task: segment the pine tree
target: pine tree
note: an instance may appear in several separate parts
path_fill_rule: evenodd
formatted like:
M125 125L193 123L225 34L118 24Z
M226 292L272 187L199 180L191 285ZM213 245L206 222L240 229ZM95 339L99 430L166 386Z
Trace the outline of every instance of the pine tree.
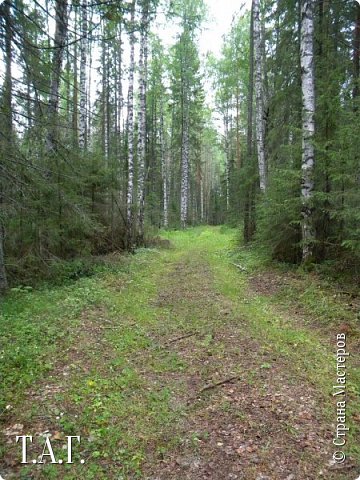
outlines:
M1 112L4 116L5 121L2 138L0 140L0 146L3 159L8 155L12 156L13 137L12 104L12 32L10 3L6 2L0 7L3 21L1 26L3 30L5 39L5 72L4 87L1 100ZM0 294L6 290L8 286L5 265L5 258L4 247L5 233L4 218L5 214L4 207L5 182L3 180L3 170L0 179Z

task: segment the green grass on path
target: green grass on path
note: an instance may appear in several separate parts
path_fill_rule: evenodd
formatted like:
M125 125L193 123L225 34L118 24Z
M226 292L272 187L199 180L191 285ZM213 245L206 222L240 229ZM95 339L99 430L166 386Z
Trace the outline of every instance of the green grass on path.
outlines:
M68 286L30 291L24 289L10 293L1 305L0 324L0 373L1 377L0 418L2 431L14 424L22 424L24 433L36 435L47 429L60 435L82 435L81 447L74 449L74 465L12 466L7 457L20 457L19 446L5 442L0 448L4 461L4 473L17 472L13 478L114 479L146 478L143 468L150 463L159 461L183 442L182 424L189 412L185 402L174 402L174 398L185 398L188 393L184 378L194 374L194 369L187 357L168 347L169 343L184 335L199 334L202 340L193 340L206 350L211 343L211 333L219 327L222 319L217 310L216 295L230 302L237 318L243 319L246 330L261 347L288 361L294 379L314 386L323 402L324 416L331 420L333 403L330 394L334 379L334 355L331 347L321 332L297 323L280 308L272 296L249 295L248 272L256 265L253 252L244 250L237 251L236 231L222 227L200 227L180 232L163 232L173 245L169 250L142 249L126 261L91 278L84 278ZM349 383L349 423L355 406L355 386L359 374L354 368ZM355 437L357 433L353 426L348 441L350 455L357 456ZM176 298L176 288L187 282L187 296ZM205 292L197 304L196 293L203 280ZM240 259L246 271L242 272L232 264ZM177 273L178 264L186 265L185 274ZM56 445L56 456L63 455L60 441ZM207 373L205 364L199 375L205 380ZM271 363L263 363L258 369L272 368ZM318 315L326 317L326 307ZM162 294L166 296L166 302L160 302ZM84 465L79 463L80 458L87 459ZM217 345L215 355L223 347ZM208 303L205 295L213 298Z

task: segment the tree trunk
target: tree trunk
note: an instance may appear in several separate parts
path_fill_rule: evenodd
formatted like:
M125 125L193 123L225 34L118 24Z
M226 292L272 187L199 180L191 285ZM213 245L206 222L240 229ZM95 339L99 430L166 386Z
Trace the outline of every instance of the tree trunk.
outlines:
M6 289L7 291L8 285L6 271L5 265L4 248L4 227L1 221L0 224L0 296ZM1 204L2 202L2 198L0 198ZM2 196L1 192L0 195Z
M241 167L241 155L240 134L240 92L239 85L237 82L236 101L236 158L237 168L240 169Z
M107 167L109 166L109 131L110 127L109 122L109 53L107 41L103 40L102 45L102 104L102 136L103 150L106 163ZM104 35L106 38L106 31L104 28Z
M160 132L161 154L161 171L162 175L163 197L163 225L166 229L168 226L168 174L167 161L166 157L167 151L165 143L164 117L163 108L163 104L161 101L160 125Z
M302 20L301 30L300 58L302 77L302 151L302 183L301 187L302 207L302 232L303 250L302 255L304 263L312 258L313 252L314 237L312 200L314 187L313 175L314 169L314 145L313 143L315 131L315 92L314 69L314 51L313 39L314 33L314 5L312 0L302 0L301 11Z
M253 0L253 7L254 46L255 64L255 85L256 107L256 127L257 149L258 163L260 186L261 191L265 193L267 186L267 178L265 150L265 131L264 110L263 79L262 42L260 12L260 0Z
M253 152L253 108L254 86L254 10L253 6L251 11L250 30L250 40L249 63L250 61L249 70L249 83L247 105L247 154L250 159Z
M354 74L354 79L353 98L355 99L359 96L360 86L359 84L360 80L360 4L355 3L356 13L355 25L354 36L353 60Z
M72 120L71 109L71 84L69 80L71 77L71 64L69 48L66 53L66 67L65 67L67 83L66 84L66 122L70 125ZM28 82L27 89L29 99L31 98L30 87L29 83ZM31 127L31 119L29 119L28 126L29 130ZM27 109L27 110L30 114L29 116L31 116L31 110ZM28 78L27 81L29 81Z
M184 116L183 120L182 137L182 144L181 167L181 227L184 228L187 226L188 214L188 202L189 180L189 118L187 100L187 93L185 92L184 104L185 108Z
M74 146L78 146L79 141L78 136L78 61L77 63L78 55L78 42L75 42L74 46L73 61L73 67L74 71L73 76L74 77L73 82L73 101L72 122L73 136ZM74 23L75 35L76 37L77 31L77 9L75 9L75 19Z
M226 167L226 211L229 212L230 208L230 178L231 174L230 161L230 150L229 127L229 109L227 108L225 113L224 120L224 125L225 145Z
M139 117L138 158L139 169L138 174L138 234L140 242L143 242L144 232L144 217L145 195L145 166L146 144L146 98L147 82L148 32L148 11L149 7L148 0L143 0L141 25L140 46L139 71L139 94L140 98L139 113Z
M107 129L106 122L107 118L106 113L106 78L107 74L106 69L106 44L103 39L101 47L102 48L101 55L101 101L101 140L102 152L107 163L106 155L107 150L106 139L106 133ZM105 32L103 27L103 35L105 38Z
M248 165L252 165L253 149L253 108L254 86L254 6L252 4L250 26L250 42L249 63L250 61L249 70L249 83L247 105L247 159ZM244 240L246 244L252 239L255 229L253 207L254 202L253 195L253 187L251 184L246 188L245 195L244 218Z
M133 216L132 212L133 202L134 180L134 97L134 81L135 59L135 0L133 0L131 9L130 36L130 54L129 77L128 98L127 115L128 119L127 123L128 131L128 168L127 191L127 247L132 249L133 227Z
M118 127L117 138L118 156L117 154L119 164L120 166L122 157L121 152L121 148L122 144L121 139L121 126L122 118L123 100L122 77L123 72L122 65L122 27L120 22L119 27L118 34L118 45L117 66L118 64L117 71L117 103L118 101L117 110L118 119L117 121Z
M67 9L67 0L56 0L55 8L56 12L56 21L53 56L52 61L52 75L50 88L49 105L48 109L49 127L47 138L47 148L48 152L54 152L56 149L56 138L57 128L56 121L58 109L59 99L60 80L65 43L66 39L67 31L68 14Z
M4 143L4 156L7 157L12 155L13 130L12 117L12 31L11 20L10 3L6 1L2 7L2 12L5 22L5 75L3 91L3 100L4 126L3 130L5 134ZM4 254L4 248L5 230L3 218L4 218L4 191L5 185L2 178L0 178L0 294L4 292L8 287Z
M79 130L79 148L84 151L86 147L87 116L87 106L86 83L87 52L87 33L88 29L87 14L87 0L83 0L81 4L81 31L80 54L80 107Z
M189 192L189 100L188 83L187 79L188 75L185 55L184 51L181 60L181 68L182 72L181 77L182 89L182 93L181 97L182 105L181 113L182 117L181 142L181 187L180 210L180 218L181 228L185 228L187 226L188 218Z
M92 68L93 58L93 43L88 38L87 45L87 57L89 60L88 75L88 79L87 83L88 85L86 94L87 98L87 111L86 115L87 119L86 136L86 148L88 142L91 131L92 119L91 91L92 81L92 72L93 66ZM95 10L91 9L90 19L89 19L87 27L87 35L89 35L89 32L92 27L93 23L93 19L94 11Z

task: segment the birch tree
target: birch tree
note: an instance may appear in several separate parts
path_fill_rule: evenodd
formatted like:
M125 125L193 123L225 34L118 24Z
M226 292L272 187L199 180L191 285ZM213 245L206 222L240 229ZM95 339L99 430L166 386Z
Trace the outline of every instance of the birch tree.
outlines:
M139 126L138 145L138 230L139 228L138 235L141 243L143 241L144 231L144 217L145 195L145 167L146 145L146 100L147 78L148 48L149 0L142 0L142 11L140 39L139 75L139 107L138 122Z
M188 219L189 185L189 116L188 93L188 87L184 78L183 88L182 121L181 153L181 194L180 209L181 215L180 219L182 228L186 228Z
M181 175L180 206L180 223L182 228L187 227L188 216L189 194L189 116L189 90L190 86L189 79L189 53L190 33L187 17L186 6L185 7L183 22L183 31L180 38L179 48L180 58L181 100L181 163L180 167Z
M267 187L267 169L265 151L265 131L264 110L263 71L262 38L262 32L260 14L260 0L253 0L252 6L253 12L253 25L254 47L255 71L255 88L256 110L256 128L257 150L260 188L261 192L265 192Z
M165 131L164 120L164 113L163 102L161 102L160 123L160 134L161 156L161 167L162 181L163 203L163 225L166 229L169 225L168 200L168 171L167 152Z
M81 7L81 31L80 54L80 100L79 133L79 146L82 151L86 148L87 113L87 99L86 90L87 84L86 79L87 57L87 33L88 29L87 14L88 3L87 0L82 0Z
M119 22L118 29L118 38L117 42L118 50L116 65L117 65L116 71L117 77L116 81L117 85L116 87L117 99L117 152L118 162L120 166L122 161L122 156L121 147L122 149L121 132L122 115L123 107L123 88L122 84L123 66L123 50L122 27L121 22Z
M247 130L246 134L247 154L247 161L248 165L252 163L253 153L253 109L254 87L254 7L251 11L249 35L250 36L249 43L249 76L248 83L247 106ZM253 213L252 209L254 200L253 198L251 185L245 190L244 221L244 240L247 244L252 238L254 233Z
M128 167L127 190L127 244L131 247L133 231L133 205L134 183L134 82L135 60L135 0L133 0L131 7L130 34L129 32L130 42L130 53L129 76L128 98L127 113L128 148Z
M315 90L314 67L314 47L313 43L314 31L314 4L312 0L302 0L301 5L301 27L300 50L302 96L302 182L301 190L302 204L302 243L303 241L302 255L304 263L312 258L313 252L314 234L312 201L314 186L313 173L314 175L314 143L313 145L315 130Z
M231 171L231 159L230 150L229 127L229 105L227 105L225 110L224 117L224 142L225 146L226 166L226 209L228 213L230 209L230 193Z
M73 57L72 55L73 61L73 90L72 113L72 126L73 142L75 146L79 145L78 111L78 92L79 88L78 83L78 42L76 41L73 47ZM78 14L77 9L75 9L74 32L75 36L77 35L78 21Z
M176 181L176 176L172 176L171 193L179 196L180 226L185 229L191 219L188 211L194 207L194 196L190 190L196 188L196 184L193 180L196 175L196 170L191 162L194 158L198 142L196 137L201 128L197 113L200 109L197 103L201 89L199 78L199 71L200 65L196 40L196 33L205 15L205 8L202 0L182 0L178 2L171 2L170 9L171 15L179 18L181 30L176 43L173 48L173 57L171 66L172 80L171 86L173 107L172 118L172 141L175 140L173 146L177 148L176 158L180 158L180 186Z
M110 70L109 65L110 59L109 52L109 48L106 40L103 40L102 45L102 119L102 131L103 149L105 160L108 165L109 159L109 150L110 146L109 144L110 130L109 119L110 115L109 112L110 106L109 104L110 96L109 88L110 84ZM104 36L106 36L106 30L104 26Z

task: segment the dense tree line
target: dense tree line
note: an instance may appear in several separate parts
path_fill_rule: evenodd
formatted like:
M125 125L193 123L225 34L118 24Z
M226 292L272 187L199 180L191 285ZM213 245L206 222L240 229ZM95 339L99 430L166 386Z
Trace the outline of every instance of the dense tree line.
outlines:
M211 60L215 83L218 87L217 104L224 118L225 132L224 146L227 160L227 217L229 222L243 223L244 241L257 240L268 248L274 258L291 262L314 262L342 260L346 268L359 266L360 257L359 124L359 85L360 7L357 2L330 2L326 0L301 0L296 2L265 0L253 0L251 12L236 17L223 45L221 58Z
M24 271L32 271L35 277L47 265L57 260L102 253L121 248L132 249L146 240L146 231L152 228L188 226L203 221L216 222L220 220L216 199L220 196L221 147L205 104L197 41L200 26L205 16L205 7L201 0L179 0L161 6L166 18L179 31L171 49L165 49L153 29L159 6L157 0L116 1L66 0L39 1L7 0L1 4L1 64L5 67L1 79L1 99L0 270L0 290L7 289L7 277L19 282Z
M300 0L253 0L250 12L240 9L233 19L219 58L209 54L204 65L199 52L198 39L207 14L204 0L173 0L161 3L157 0L104 1L78 0L6 0L0 4L1 76L0 107L0 290L5 290L10 282L20 282L25 270L35 277L45 268L58 260L106 253L118 249L132 249L146 242L147 234L159 228L182 228L200 223L227 223L241 227L245 242L258 241L278 260L308 263L342 259L345 266L360 266L359 205L359 92L360 6L356 1ZM154 27L160 14L177 32L172 46L165 48ZM214 84L216 110L222 119L222 128L215 128L212 102L207 99L203 72L210 73Z

